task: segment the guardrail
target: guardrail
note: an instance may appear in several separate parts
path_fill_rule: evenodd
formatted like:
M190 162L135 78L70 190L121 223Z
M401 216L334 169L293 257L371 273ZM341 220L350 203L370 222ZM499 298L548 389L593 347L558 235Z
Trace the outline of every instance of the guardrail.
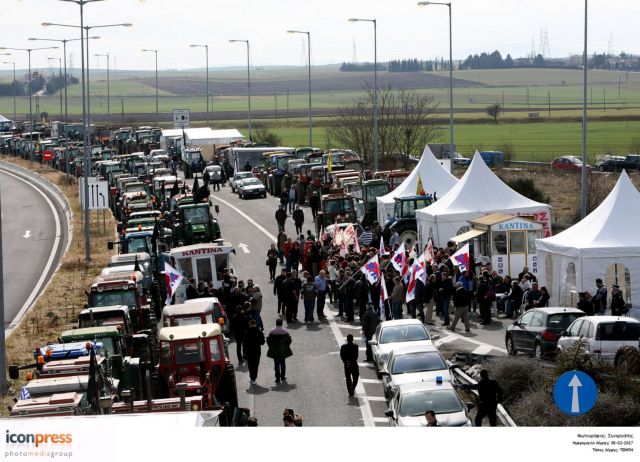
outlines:
M478 384L475 380L464 372L460 367L460 366L449 361L447 361L447 364L451 373L453 374L458 381L464 384L471 385ZM508 427L516 427L516 424L501 404L498 404L496 414L503 426ZM475 390L469 390L477 396L478 396L478 392Z

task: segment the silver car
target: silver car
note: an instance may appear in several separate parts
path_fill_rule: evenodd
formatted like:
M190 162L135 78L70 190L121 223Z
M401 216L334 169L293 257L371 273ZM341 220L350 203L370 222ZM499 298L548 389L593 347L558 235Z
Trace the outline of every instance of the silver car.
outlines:
M473 403L464 404L457 392L451 383L443 381L442 383L432 382L424 382L400 385L395 391L390 401L389 408L385 413L389 420L390 426L407 427L413 427L426 426L425 412L431 410L435 412L438 426L449 427L473 426L467 411L474 407Z
M252 177L239 181L237 188L240 199L246 199L252 197L261 197L266 198L266 189L262 182L258 178Z
M394 348L401 346L414 346L433 345L431 337L426 328L419 319L403 319L399 320L386 321L379 324L370 342L372 349L374 364L378 373L378 378L382 378L380 372L386 359Z
M237 192L238 188L239 182L245 179L254 177L252 176L254 175L250 172L237 172L229 181L232 192Z
M451 382L453 379L446 364L445 360L436 347L431 345L421 345L417 346L412 346L400 347L393 350L385 362L381 371L385 399L389 400L399 385L410 383L429 382L444 381Z

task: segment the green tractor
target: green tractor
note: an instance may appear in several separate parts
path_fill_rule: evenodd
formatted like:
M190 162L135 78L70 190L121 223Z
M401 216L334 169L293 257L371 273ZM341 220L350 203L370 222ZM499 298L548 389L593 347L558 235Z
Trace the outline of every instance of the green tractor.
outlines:
M179 245L190 245L198 243L211 242L221 238L220 226L217 221L210 212L209 203L198 203L196 204L179 205L174 213L175 218L173 234L173 242Z

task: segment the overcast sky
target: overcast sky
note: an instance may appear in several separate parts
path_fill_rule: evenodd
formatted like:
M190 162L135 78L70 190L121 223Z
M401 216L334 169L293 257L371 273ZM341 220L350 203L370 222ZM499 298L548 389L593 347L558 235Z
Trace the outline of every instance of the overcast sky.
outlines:
M210 67L244 65L246 57L244 44L228 43L228 39L250 39L253 65L306 65L306 43L303 35L287 35L287 29L310 30L313 65L351 61L355 50L358 61L373 61L373 28L371 23L348 23L349 17L374 18L378 20L378 59L448 57L448 12L445 6L418 7L414 0L106 0L85 6L85 25L131 22L134 27L95 30L102 39L92 42L90 54L111 52L118 69L153 69L153 54L139 52L143 48L158 48L160 69L180 69L204 67L204 49L189 48L190 43L208 43L210 51ZM532 47L539 53L541 32L546 30L549 56L558 57L583 52L584 0L452 0L454 59L463 59L470 54L498 49L504 55L511 53L514 58L530 54ZM79 6L58 0L0 0L2 11L0 18L0 46L10 47L47 46L46 42L27 42L28 37L69 38L78 36L76 29L40 26L42 22L79 24ZM623 51L640 54L640 37L635 24L640 16L640 0L590 0L589 52ZM58 51L33 52L32 67L47 67L47 58ZM17 68L27 67L26 53L14 52L14 56L1 58L16 61ZM81 63L78 41L67 45L76 67ZM97 58L92 57L92 68Z

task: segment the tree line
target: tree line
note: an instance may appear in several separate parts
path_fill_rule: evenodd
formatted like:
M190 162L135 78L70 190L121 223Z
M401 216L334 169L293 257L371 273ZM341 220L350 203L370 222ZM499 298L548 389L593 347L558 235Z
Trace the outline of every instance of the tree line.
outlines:
M377 68L378 71L396 72L427 72L441 70L448 70L449 66L448 60L446 61L442 58L430 60L421 60L415 58L411 59L392 60L387 63L378 63ZM359 63L343 62L338 70L345 72L365 72L374 70L374 64L369 62Z
M44 90L45 95L53 95L64 87L64 77L57 76L53 76L46 78L41 75L31 78L31 94ZM0 83L0 97L5 96L13 96L15 91L15 96L27 96L29 93L29 81L22 82L15 80L9 83ZM78 78L71 76L67 76L67 81L68 85L78 84L79 82Z

